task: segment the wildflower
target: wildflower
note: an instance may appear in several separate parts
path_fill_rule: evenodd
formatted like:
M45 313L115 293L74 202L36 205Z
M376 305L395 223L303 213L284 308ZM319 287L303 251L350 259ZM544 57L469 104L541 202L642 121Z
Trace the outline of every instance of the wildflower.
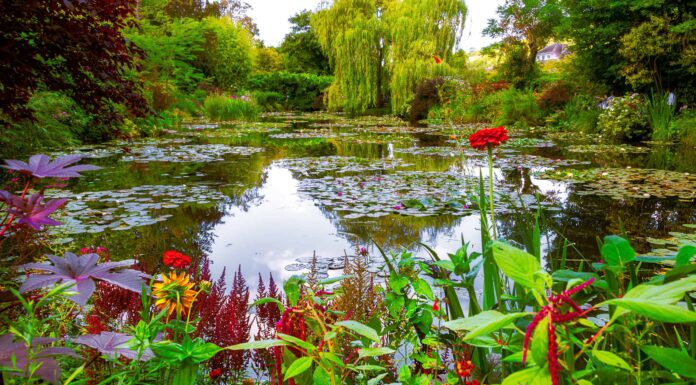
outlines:
M489 128L480 130L470 136L469 140L471 147L477 150L481 150L486 149L489 145L492 148L496 147L508 140L507 131L503 126L500 126L495 128Z
M433 55L433 58L436 64L440 64L442 63L442 59L440 59L437 55Z
M438 311L440 310L439 303L440 302L436 299L433 304L432 306L432 310L437 312Z
M398 210L400 210L404 207L400 204L396 204L398 205L393 206L393 209Z
M472 372L475 367L472 361L468 360L464 361L463 359L462 361L458 361L456 364L456 372L459 377L465 378L470 376Z
M222 374L222 373L221 369L217 368L213 370L209 373L209 376L211 379L215 379L221 376Z
M359 252L360 255L363 256L367 256L369 252L368 252L367 248L363 247L360 247Z
M342 191L338 191L337 194L338 197L342 197L343 196L343 192Z
M191 262L191 258L184 254L173 250L169 250L164 253L163 261L165 265L178 269L183 269L189 266Z
M155 305L161 310L167 309L168 318L176 311L178 315L183 316L192 305L196 292L192 289L194 284L190 282L188 276L184 271L179 276L175 271L168 274L162 274L163 282L153 284L153 295L157 298Z
M69 165L77 162L81 160L82 156L77 154L61 156L50 162L49 156L42 154L30 156L29 163L17 160L5 160L6 165L0 166L15 171L38 178L45 178L49 177L56 178L65 178L80 177L79 172L86 171L97 170L101 167L90 165L78 165L67 167Z

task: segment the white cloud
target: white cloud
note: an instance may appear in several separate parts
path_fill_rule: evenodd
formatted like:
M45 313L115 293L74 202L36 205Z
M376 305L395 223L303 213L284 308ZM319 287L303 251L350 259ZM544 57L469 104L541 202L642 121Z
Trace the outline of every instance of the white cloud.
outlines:
M278 46L291 28L288 18L305 9L315 10L319 4L321 0L246 0L253 8L249 13L259 27L260 37L267 46ZM459 47L468 50L471 46L477 49L494 42L490 38L482 36L482 31L486 27L488 19L494 17L497 6L502 4L505 0L466 0L468 11L464 34Z

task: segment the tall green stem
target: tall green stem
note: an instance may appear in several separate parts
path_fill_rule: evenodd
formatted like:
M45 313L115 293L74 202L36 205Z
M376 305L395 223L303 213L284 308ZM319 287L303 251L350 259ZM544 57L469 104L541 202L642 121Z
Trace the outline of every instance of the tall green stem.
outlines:
M489 198L490 204L491 224L493 237L493 240L497 239L496 229L496 225L494 211L493 183L493 158L492 147L489 143L487 146L488 156L489 181Z

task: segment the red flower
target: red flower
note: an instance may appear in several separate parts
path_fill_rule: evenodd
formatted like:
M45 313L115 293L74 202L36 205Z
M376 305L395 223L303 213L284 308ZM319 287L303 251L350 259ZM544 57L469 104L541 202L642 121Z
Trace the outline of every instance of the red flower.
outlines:
M221 369L218 368L213 370L209 373L209 377L212 379L215 379L221 376L222 374L222 373Z
M439 303L437 302L440 302L436 299L432 306L432 310L437 312L438 311L440 310Z
M462 361L464 360L456 362L456 371L458 376L462 378L466 378L470 376L472 372L475 367L471 360Z
M177 269L183 269L189 266L191 262L191 258L184 254L173 250L169 250L164 253L163 263L169 267L173 267Z
M507 131L503 126L498 127L482 129L476 132L469 137L470 146L477 150L484 150L489 146L496 147L508 140Z
M442 62L442 61L437 55L433 55L433 59L434 59L436 64L441 64Z

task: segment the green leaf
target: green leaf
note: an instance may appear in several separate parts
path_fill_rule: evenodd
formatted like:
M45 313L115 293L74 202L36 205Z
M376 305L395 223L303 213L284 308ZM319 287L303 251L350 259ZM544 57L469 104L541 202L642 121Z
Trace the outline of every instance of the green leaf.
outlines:
M537 365L538 366L542 367L547 364L548 358L548 342L549 338L548 327L548 317L544 317L537 325L534 331L531 344L531 353L532 358Z
M318 367L314 370L313 377L313 384L318 385L331 385L331 379L329 374L322 367Z
M385 374L381 374L369 380L368 379L367 385L376 385L384 378L389 374L387 373L383 373Z
M632 371L631 366L627 363L620 357L612 352L599 350L592 350L592 356L599 361L605 364L627 370Z
M652 359L667 369L681 376L692 378L696 378L696 361L683 351L671 348L656 346L644 346L640 349Z
M471 340L479 336L491 333L507 326L517 319L529 315L523 312L517 313L503 314L493 310L488 310L480 313L472 317L458 319L443 323L443 326L455 331L468 330L469 332L463 340L467 341Z
M303 348L309 352L310 352L316 349L314 345L310 343L293 336L281 333L277 333L278 337L279 338L296 346Z
M358 354L359 352L359 358L370 357L375 357L379 356L392 354L395 352L393 349L386 347L380 347L378 348L365 348L359 349Z
M536 279L535 275L542 270L540 263L534 256L520 249L506 243L495 240L492 244L492 250L495 261L498 266L503 273L515 282L526 288L541 291L543 290L543 282Z
M601 249L601 253L606 263L610 266L622 266L634 260L636 253L627 240L621 237L614 235L604 237L604 244Z
M278 346L286 346L289 344L285 341L281 340L277 340L267 340L253 341L239 344L228 347L227 349L234 350L248 350L265 349Z
M383 367L378 365L358 365L353 368L353 369L361 371L384 371L387 369Z
M398 380L403 383L404 382L408 382L411 378L412 375L409 367L407 364L403 364L399 367L398 372Z
M326 278L318 281L318 284L323 285L329 285L349 278L353 278L355 276L353 275L340 275L342 276L332 277Z
M292 362L292 363L287 369L284 374L284 380L287 380L300 374L308 370L312 365L312 359L309 357L301 357L296 360Z
M284 283L284 290L288 300L289 306L296 306L299 299L300 293L300 285L304 282L304 278L300 276L293 276Z
M660 302L641 299L629 298L624 297L605 301L601 304L611 304L616 305L633 312L657 321L672 323L683 323L696 322L696 313L682 307L676 305L672 305Z
M675 257L676 262L676 266L681 266L689 264L691 260L696 254L696 246L690 245L686 245L681 247Z
M198 337L194 342L193 348L190 354L191 360L196 363L200 363L209 360L215 356L219 352L223 350L223 349L212 343L208 343Z
M264 304L269 303L276 303L281 313L285 312L284 306L281 301L275 298L267 297L263 298L261 298L257 300L250 305L250 307L257 307Z
M335 325L340 327L344 327L375 342L381 342L378 333L372 328L359 322L351 320L347 320L345 321L336 322Z
M390 275L389 282L389 287L395 292L399 294L403 293L402 292L402 289L406 287L408 284L408 279L407 277L398 275L398 273L394 272L393 271Z
M515 372L506 377L503 381L501 385L552 385L551 377L546 367L533 367Z
M434 296L431 288L427 281L418 277L417 279L413 280L412 283L415 292L419 295L424 296L430 300L434 300Z

